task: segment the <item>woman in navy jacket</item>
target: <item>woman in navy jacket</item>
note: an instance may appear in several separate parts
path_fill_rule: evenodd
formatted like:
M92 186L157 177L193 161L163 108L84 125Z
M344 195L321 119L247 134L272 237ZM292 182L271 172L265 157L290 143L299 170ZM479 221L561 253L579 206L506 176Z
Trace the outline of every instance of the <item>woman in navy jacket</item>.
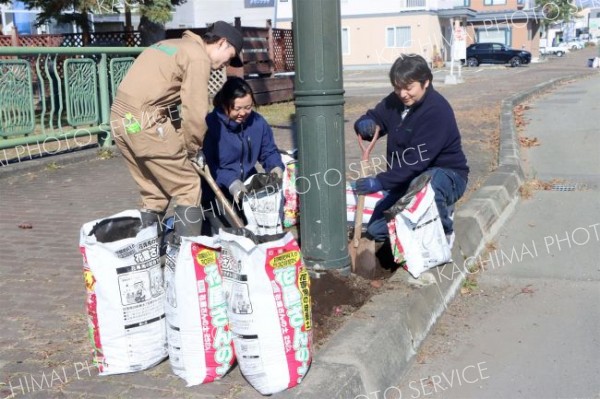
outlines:
M231 201L239 202L246 191L243 182L249 177L257 173L256 162L260 163L264 170L282 178L284 165L274 139L272 130L265 119L253 109L255 103L252 89L245 80L237 77L233 77L228 79L213 100L214 110L206 116L208 130L203 143L203 150L206 162L214 179L227 198ZM219 227L229 226L221 207L217 205L214 193L207 184L203 181L202 207L215 233Z
M367 228L368 235L376 241L383 241L388 237L388 231L383 212L390 207L404 194L412 181L422 174L430 175L436 202L444 230L451 244L453 237L453 224L451 215L454 204L464 194L468 179L469 168L462 148L460 134L452 108L445 98L434 90L432 83L433 76L426 61L420 55L402 55L395 62L390 71L390 78L394 91L356 121L354 129L363 139L371 140L377 128L382 136L387 136L386 161L389 169L372 177L357 179L356 186L358 194L367 194L383 190L389 195L377 205Z

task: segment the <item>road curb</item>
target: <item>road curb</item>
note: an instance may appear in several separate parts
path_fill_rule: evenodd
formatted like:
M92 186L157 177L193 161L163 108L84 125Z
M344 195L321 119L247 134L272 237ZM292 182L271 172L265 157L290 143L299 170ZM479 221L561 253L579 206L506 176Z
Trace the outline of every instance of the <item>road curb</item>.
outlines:
M513 115L514 106L563 82L586 76L579 74L551 80L502 101L500 123L499 165L472 197L458 209L455 216L456 240L452 255L454 262L432 270L437 283L425 287L412 288L406 284L407 273L395 273L386 283L387 290L375 296L345 323L316 354L311 369L306 378L297 388L273 396L277 398L319 398L362 399L396 397L400 389L397 385L416 353L421 343L458 291L465 276L465 268L484 248L513 213L519 200L519 188L525 180L520 158L520 145Z
M29 159L25 161L8 164L4 163L0 165L0 180L10 178L16 178L31 173L42 171L54 164L60 166L98 159L98 151L102 149L96 146L74 150L69 152ZM115 155L119 154L116 146L112 146L105 148L111 151Z

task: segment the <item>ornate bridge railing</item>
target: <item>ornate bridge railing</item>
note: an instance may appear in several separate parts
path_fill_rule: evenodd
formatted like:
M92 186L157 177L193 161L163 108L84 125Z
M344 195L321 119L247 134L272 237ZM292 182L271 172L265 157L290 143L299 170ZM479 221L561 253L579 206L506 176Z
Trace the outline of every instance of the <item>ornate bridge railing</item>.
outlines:
M100 146L110 146L110 107L117 87L136 57L145 48L120 47L68 48L48 47L0 47L0 150L4 151L5 156L0 155L0 164L3 158L8 162L5 150L18 147L17 155L34 145L38 153L55 153L45 149L53 147L49 144L73 139L79 144L92 142L92 137L96 137ZM224 69L213 72L209 86L215 93L222 85L225 79Z
M112 47L78 48L5 47L0 49L0 115L0 149L12 148L17 146L42 145L52 142L86 136L98 135L98 143L102 146L111 145L109 121L111 100L118 85L135 58L143 49L139 48L116 48Z

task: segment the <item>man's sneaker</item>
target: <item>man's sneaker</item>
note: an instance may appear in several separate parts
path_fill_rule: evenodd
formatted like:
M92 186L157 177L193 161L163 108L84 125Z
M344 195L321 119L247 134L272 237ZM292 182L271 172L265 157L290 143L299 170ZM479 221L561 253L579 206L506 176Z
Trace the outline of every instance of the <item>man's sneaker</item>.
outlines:
M412 285L420 287L427 286L431 285L436 283L435 277L432 273L428 272L423 272L418 278L414 278L409 272L407 282Z

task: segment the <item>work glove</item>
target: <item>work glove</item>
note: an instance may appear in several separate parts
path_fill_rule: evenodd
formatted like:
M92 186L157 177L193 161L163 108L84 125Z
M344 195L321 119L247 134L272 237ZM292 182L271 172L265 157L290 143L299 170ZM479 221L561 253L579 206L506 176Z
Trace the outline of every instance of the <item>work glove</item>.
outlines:
M205 157L202 149L198 149L198 151L193 161L202 169L205 165Z
M366 178L361 178L356 181L355 192L359 195L365 195L381 191L383 187L381 183L377 178L373 177L368 177Z
M377 126L374 120L370 119L371 118L368 118L357 121L354 126L356 134L360 135L363 140L370 141L373 139Z
M229 186L229 188L228 189L233 198L235 202L239 202L243 194L247 193L247 190L244 184L241 180L237 179Z
M275 176L278 179L282 179L283 177L283 169L277 166L272 169L271 168L270 174Z

